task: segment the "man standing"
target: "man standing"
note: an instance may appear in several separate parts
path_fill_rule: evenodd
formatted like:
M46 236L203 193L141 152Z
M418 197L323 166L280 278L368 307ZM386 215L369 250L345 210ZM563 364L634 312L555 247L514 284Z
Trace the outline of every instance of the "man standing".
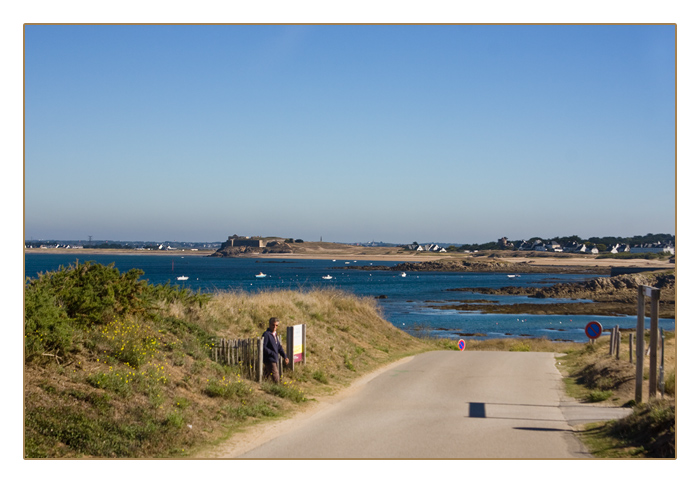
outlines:
M264 369L263 378L271 377L274 382L278 384L280 381L280 376L278 368L278 355L281 354L286 364L290 363L284 351L279 337L277 333L279 323L278 318L274 317L269 320L269 326L263 335L263 357Z

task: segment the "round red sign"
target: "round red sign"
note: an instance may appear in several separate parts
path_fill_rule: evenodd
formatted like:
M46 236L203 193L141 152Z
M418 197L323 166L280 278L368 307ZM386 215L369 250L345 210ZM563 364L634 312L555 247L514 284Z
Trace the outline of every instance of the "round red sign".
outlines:
M595 321L590 321L585 327L585 333L589 339L596 339L601 335L603 331L603 327L599 322Z

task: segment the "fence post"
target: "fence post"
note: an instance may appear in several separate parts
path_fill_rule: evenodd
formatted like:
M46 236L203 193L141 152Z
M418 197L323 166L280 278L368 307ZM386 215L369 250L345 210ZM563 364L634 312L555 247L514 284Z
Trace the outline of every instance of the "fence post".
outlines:
M661 354L661 359L659 377L659 388L661 395L663 399L665 390L664 373L664 369L665 335L663 329L660 329Z
M290 366L292 373L294 370L294 327L289 325L286 329L287 337L286 345L287 345L286 349L287 355L290 360Z
M651 289L651 310L650 333L650 360L649 383L649 397L656 397L657 385L657 361L658 339L659 300L660 294L658 289Z
M645 310L644 287L640 285L638 289L637 325L636 330L636 367L635 390L635 402L639 405L642 401L643 366L644 364L644 328Z
M259 383L262 383L263 369L263 339L262 337L258 339L258 355L257 359L258 365L257 378Z
M619 360L620 358L620 353L621 337L621 333L619 329L619 326L616 326L616 342L615 340L616 348L616 359Z
M634 337L632 333L630 333L629 336L629 359L630 363L633 363L634 362L633 358L634 356L633 345L633 337Z

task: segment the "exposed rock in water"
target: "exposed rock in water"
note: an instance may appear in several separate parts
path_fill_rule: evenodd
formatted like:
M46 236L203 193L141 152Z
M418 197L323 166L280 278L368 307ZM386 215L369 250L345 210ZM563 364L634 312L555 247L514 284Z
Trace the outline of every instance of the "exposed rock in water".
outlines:
M675 274L662 274L646 273L644 274L630 274L607 278L598 278L583 282L560 283L547 287L506 287L498 289L488 288L470 288L446 289L450 291L464 291L495 295L525 295L532 298L552 298L594 301L584 303L518 304L494 306L467 302L451 305L432 307L459 310L477 310L487 313L513 313L558 314L637 315L637 289L640 285L649 286L661 289L660 310L660 318L675 318Z

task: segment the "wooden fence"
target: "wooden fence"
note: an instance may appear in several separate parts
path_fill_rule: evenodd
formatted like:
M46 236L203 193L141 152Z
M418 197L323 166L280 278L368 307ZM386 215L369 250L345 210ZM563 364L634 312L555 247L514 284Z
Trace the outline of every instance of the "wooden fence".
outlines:
M263 365L262 358L262 338L253 338L249 339L238 339L234 340L220 339L214 341L212 345L212 358L218 363L235 367L239 367L241 376L255 381L262 382Z

